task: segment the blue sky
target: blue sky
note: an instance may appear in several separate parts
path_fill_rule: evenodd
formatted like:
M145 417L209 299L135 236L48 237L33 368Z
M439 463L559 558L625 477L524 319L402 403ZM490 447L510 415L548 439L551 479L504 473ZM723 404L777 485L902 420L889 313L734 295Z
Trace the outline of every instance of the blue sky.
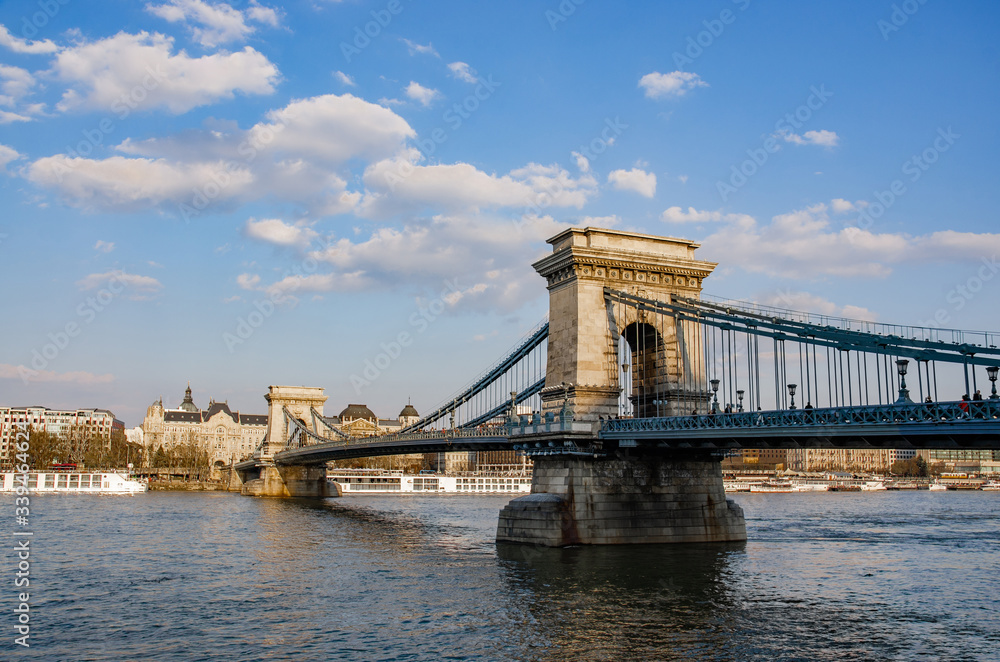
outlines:
M998 93L1000 8L990 2L631 2L446 3L442 2L212 2L197 0L86 3L79 0L17 0L0 5L0 268L9 304L0 335L0 404L109 407L131 427L158 396L176 407L189 380L202 407L212 396L246 412L263 412L269 383L325 386L333 414L350 402L366 402L381 416L394 417L409 398L424 412L474 377L547 313L545 286L529 265L546 252L545 239L570 226L595 225L699 240L699 257L720 262L705 292L796 309L897 323L995 330L998 298ZM402 334L406 344L369 385L354 379Z

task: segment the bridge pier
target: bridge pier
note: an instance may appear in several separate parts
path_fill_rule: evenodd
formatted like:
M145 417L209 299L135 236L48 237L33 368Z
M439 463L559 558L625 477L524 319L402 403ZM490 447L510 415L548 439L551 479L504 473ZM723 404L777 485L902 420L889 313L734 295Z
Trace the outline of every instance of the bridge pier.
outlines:
M326 479L326 465L268 465L259 467L259 476L254 478L247 477L241 489L241 494L251 496L317 498L340 496L339 490Z
M707 453L676 455L632 455L620 450L611 457L600 457L564 454L535 456L532 493L513 500L500 511L497 533L497 541L534 544L553 547L582 544L684 543L746 541L746 530L742 508L726 498L722 481L721 458Z

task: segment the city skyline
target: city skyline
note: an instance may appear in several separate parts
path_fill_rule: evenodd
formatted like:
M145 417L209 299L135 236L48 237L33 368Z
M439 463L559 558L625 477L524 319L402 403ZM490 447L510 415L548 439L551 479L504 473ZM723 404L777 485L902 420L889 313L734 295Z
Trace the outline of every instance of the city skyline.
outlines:
M201 407L211 398L248 413L265 412L264 394L272 383L324 387L330 414L355 401L391 417L410 400L424 413L472 379L539 322L548 310L545 283L529 266L549 250L544 240L569 226L597 226L698 240L698 258L720 262L704 292L799 310L895 323L995 330L999 236L995 231L998 81L997 8L990 3L850 2L826 7L746 0L617 6L591 2L485 7L401 2L214 3L191 0L106 3L100 14L71 1L6 3L0 10L0 192L7 211L0 223L0 268L16 302L0 336L0 405L107 408L133 427L154 399L176 408L189 381Z

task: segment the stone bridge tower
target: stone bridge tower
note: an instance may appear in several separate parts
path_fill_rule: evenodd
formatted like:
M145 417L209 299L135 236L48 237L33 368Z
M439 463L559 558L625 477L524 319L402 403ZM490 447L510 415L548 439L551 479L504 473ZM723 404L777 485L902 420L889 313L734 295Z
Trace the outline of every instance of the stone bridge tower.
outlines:
M324 389L317 387L287 386L276 386L272 385L264 396L268 404L268 426L264 445L261 450L261 459L270 459L274 453L283 450L289 434L288 424L282 409L287 408L291 414L305 422L308 428L314 432L310 408L314 408L321 416L327 398L324 394Z
M708 403L699 333L692 322L677 323L668 315L647 315L643 310L606 301L605 288L653 300L668 301L672 293L699 298L703 280L717 265L695 259L696 242L595 228L570 229L548 240L554 251L533 266L548 282L550 305L546 385L542 392L543 411L555 414L566 404L573 412L572 428L555 431L543 425L512 440L534 459L532 494L514 499L499 513L497 541L554 546L585 544L686 543L745 541L746 533L742 510L725 496L721 468L722 452L706 449L667 451L656 446L604 442L598 437L599 418L616 416L621 389L620 359L633 368L629 398L638 417L706 412Z
M666 315L651 316L648 321L636 308L611 305L605 301L604 287L653 300L669 301L671 293L698 299L703 281L717 264L695 259L696 242L591 227L569 229L548 240L554 251L532 266L547 280L550 297L549 329L546 386L542 392L543 410L557 412L567 395L576 420L593 421L618 414L618 401L622 386L619 374L621 342L628 343L627 364L633 369L631 399L637 415L649 415L654 402L660 415L677 415L706 410L707 400L699 334L686 338L682 328Z

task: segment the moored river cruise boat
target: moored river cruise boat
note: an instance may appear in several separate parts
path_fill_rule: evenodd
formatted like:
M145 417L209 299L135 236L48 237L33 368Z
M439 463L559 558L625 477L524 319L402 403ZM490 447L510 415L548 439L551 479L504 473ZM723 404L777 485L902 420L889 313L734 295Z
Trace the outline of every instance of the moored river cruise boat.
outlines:
M29 493L72 493L122 495L128 495L146 492L148 487L145 482L131 478L124 472L97 472L77 471L75 472L32 472L25 474L10 472L0 474L0 492L15 492L18 487L26 487ZM26 484L21 480L24 475L28 476Z
M479 475L405 474L399 471L367 470L331 470L327 477L328 481L338 484L343 494L375 494L398 493L435 494L467 494L530 493L532 476L526 474L506 475Z

